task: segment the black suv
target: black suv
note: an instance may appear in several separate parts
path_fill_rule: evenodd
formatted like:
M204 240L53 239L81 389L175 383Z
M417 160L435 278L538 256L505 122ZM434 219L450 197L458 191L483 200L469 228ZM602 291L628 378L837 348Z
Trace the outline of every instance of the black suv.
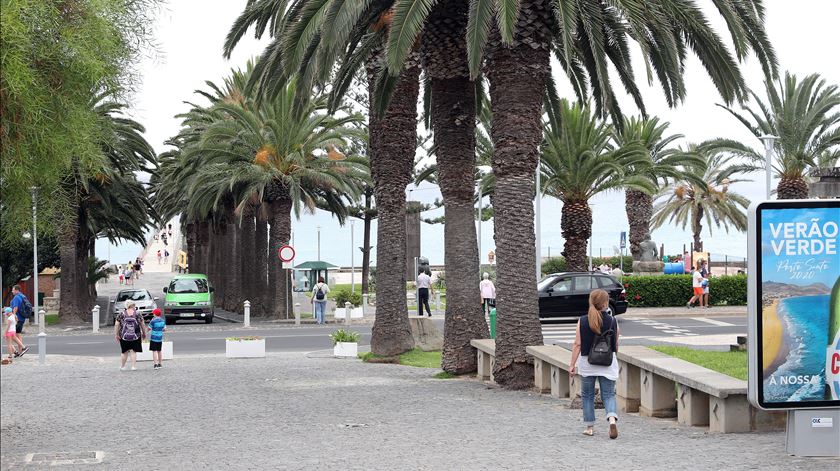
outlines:
M626 291L621 283L611 276L606 274L595 272L567 272L547 275L538 283L539 305L539 316L541 320L554 320L574 318L580 317L588 312L588 302L590 292L596 289L602 289L608 292L610 297L610 308L615 315L627 312L628 303L626 299Z

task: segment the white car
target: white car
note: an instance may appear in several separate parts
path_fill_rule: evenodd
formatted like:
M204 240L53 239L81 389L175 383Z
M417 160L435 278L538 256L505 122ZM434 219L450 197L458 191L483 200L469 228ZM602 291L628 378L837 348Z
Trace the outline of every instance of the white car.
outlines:
M159 298L153 297L149 291L145 289L128 289L119 291L115 299L111 300L113 316L114 321L118 314L124 311L125 305L128 301L133 301L137 309L137 314L142 315L146 322L153 317L152 312L158 307L156 302Z

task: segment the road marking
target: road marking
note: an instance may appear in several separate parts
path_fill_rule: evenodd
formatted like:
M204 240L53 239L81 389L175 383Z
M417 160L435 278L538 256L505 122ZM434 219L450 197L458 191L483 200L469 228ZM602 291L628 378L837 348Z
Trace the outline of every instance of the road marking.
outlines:
M93 342L78 342L68 343L65 345L82 345L99 344L106 343L104 342L99 341L95 341Z
M710 324L715 326L726 327L730 327L735 325L727 322L726 322L708 318L696 317L698 318L690 318L693 320Z

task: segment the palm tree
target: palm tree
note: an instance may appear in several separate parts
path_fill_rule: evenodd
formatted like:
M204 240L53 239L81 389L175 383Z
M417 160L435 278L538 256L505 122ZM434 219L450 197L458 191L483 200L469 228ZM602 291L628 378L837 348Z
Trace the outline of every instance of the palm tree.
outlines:
M265 33L267 26L272 25L270 33L274 40L266 49L257 65L252 83L268 96L278 93L293 75L302 83L299 90L308 92L312 83L325 83L333 71L333 64L340 62L341 66L332 82L331 108L335 108L357 72L363 68L366 75L372 111L369 117L369 155L379 222L377 238L377 314L372 334L371 347L374 354L395 355L411 349L413 344L404 297L405 289L405 189L411 180L416 138L416 107L419 91L419 62L415 54L401 73L388 76L384 61L384 38L390 25L389 2L351 2L335 1L301 2L286 15L285 2L252 2L234 23L225 45L225 53L229 53L249 27L255 25L257 37ZM377 90L389 91L395 99L387 101L377 95Z
M561 224L562 234L565 240L564 254L569 271L587 271L586 250L592 227L592 213L588 203L591 198L602 192L623 188L649 193L654 191L654 183L640 173L647 171L648 160L644 148L639 141L633 141L617 148L611 143L612 127L596 117L588 105L572 104L562 99L557 108L548 113L549 120L546 124L540 160L544 193L562 201ZM630 173L627 169L632 169L639 173Z
M758 109L744 107L744 113L735 112L731 107L720 105L732 114L757 138L768 134L778 137L774 144L776 162L773 166L778 177L777 194L779 199L800 199L808 197L808 186L805 178L807 170L825 164L824 158L830 166L836 161L840 147L840 90L837 85L829 85L817 74L808 75L800 83L795 75L786 72L784 79L776 82L768 78L764 83L767 100L763 101L755 92L750 93ZM758 168L765 168L765 158L750 147L736 142L730 141L732 150L751 159Z
M92 96L90 105L97 118L98 143L102 158L100 166L91 170L83 167L76 158L72 160L71 171L64 177L60 191L66 196L69 203L65 213L67 217L60 221L58 237L62 271L61 295L62 301L59 314L62 319L87 319L94 301L95 290L88 289L88 261L95 256L94 249L96 237L105 237L112 241L125 240L145 244L145 230L150 227L154 212L148 199L146 189L134 173L141 170L153 173L155 162L154 151L142 135L144 129L142 125L121 115L126 106L117 102L111 92L106 91Z
M731 226L739 232L747 229L747 218L745 211L750 203L747 198L730 190L731 184L748 180L736 178L737 175L750 171L752 167L738 163L738 157L722 147L717 146L715 141L709 141L696 146L690 145L688 151L695 153L705 161L705 165L688 167L686 172L689 176L675 181L658 195L651 224L654 229L673 222L684 229L690 225L693 236L695 252L704 250L701 235L704 220L709 228L709 234L712 235L712 225L723 228L728 233Z
M682 138L681 134L665 135L670 123L660 121L658 117L642 118L633 117L624 119L623 126L613 129L613 139L618 148L639 142L646 150L645 160L642 168L626 168L627 173L648 178L657 190L669 180L685 177L690 178L691 174L685 174L682 169L687 166L702 166L705 162L695 155L683 152L677 148L670 147L675 141ZM651 232L650 223L653 213L653 197L652 193L628 188L625 192L625 208L629 224L629 236L630 250L634 260L640 260L640 243L649 238Z
M535 264L532 200L534 175L542 133L541 119L543 95L550 72L550 55L553 51L579 96L587 95L589 83L599 113L612 115L615 122L621 122L621 113L610 82L608 67L612 63L625 89L644 112L644 106L630 62L629 41L637 42L650 71L656 75L672 107L684 99L686 91L682 75L688 49L697 55L727 104L744 96L747 91L736 61L694 2L673 3L660 0L644 2L644 9L634 3L582 0L470 0L467 34L467 50L471 76L476 77L483 66L489 82L493 113L494 173L497 180L494 209L497 250L499 313L495 371L496 382L509 388L522 388L531 385L531 367L523 344L508 339L508 333L517 334L523 324L539 327L526 320L537 312L537 298L530 274ZM728 27L739 60L752 51L757 55L768 76L776 73L776 59L763 27L763 6L761 0L742 0L735 3L715 2ZM388 52L390 73L397 73L423 28L433 28L427 21L436 0L394 0L394 22L390 32ZM538 338L538 330L527 337Z
M302 102L297 100L297 81L291 80L283 91L272 99L259 102L246 99L242 102L218 103L213 107L219 118L208 126L194 151L204 160L189 189L191 211L202 216L223 207L225 216L238 214L253 204L255 198L270 213L269 252L274 251L290 240L292 210L298 217L303 209L312 212L320 206L328 207L342 222L346 214L345 207L350 198L358 194L358 170L351 158L346 162L334 162L317 154L334 147L341 148L346 145L345 138L354 132L347 126L360 119L356 114L336 119L326 114L327 101L324 95ZM287 317L287 281L276 262L269 265L269 284L274 290L273 317ZM239 235L235 228L228 228L228 244L235 246Z

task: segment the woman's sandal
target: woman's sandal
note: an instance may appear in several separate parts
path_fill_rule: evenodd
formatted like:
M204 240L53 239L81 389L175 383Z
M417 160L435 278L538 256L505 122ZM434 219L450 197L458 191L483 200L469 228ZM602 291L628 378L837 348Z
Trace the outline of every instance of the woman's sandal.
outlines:
M10 359L3 359L1 363L0 361L0 364L5 365L11 364L12 362L12 360Z
M583 432L583 435L589 436L593 436L594 434L594 430L592 429L588 429Z

